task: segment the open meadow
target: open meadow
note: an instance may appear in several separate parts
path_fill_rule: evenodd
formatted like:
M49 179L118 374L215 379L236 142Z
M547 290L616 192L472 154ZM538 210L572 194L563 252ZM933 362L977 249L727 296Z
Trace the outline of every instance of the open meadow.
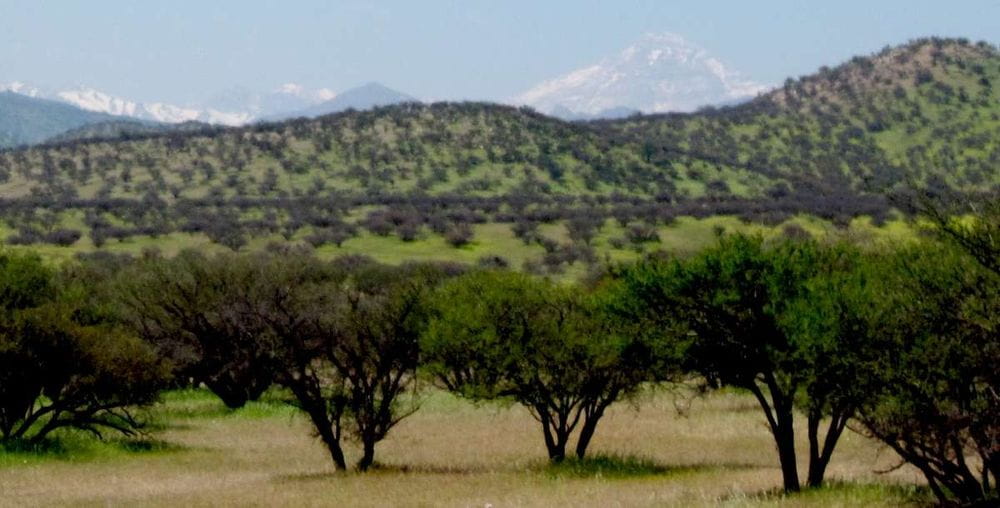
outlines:
M639 395L640 404L622 403L612 408L595 437L591 459L551 466L546 459L539 426L520 406L472 404L435 390L424 396L420 411L402 422L380 446L378 469L367 474L336 472L303 416L283 403L269 397L233 412L207 391L169 391L150 413L152 424L142 439L101 442L67 431L45 453L0 453L0 504L7 506L83 505L88 506L246 506L250 505L327 506L893 506L926 504L930 500L915 469L904 467L884 475L877 472L894 467L898 459L885 447L851 432L844 436L829 468L829 486L792 495L781 494L781 476L771 435L753 398L731 390L698 397L692 392L659 390Z

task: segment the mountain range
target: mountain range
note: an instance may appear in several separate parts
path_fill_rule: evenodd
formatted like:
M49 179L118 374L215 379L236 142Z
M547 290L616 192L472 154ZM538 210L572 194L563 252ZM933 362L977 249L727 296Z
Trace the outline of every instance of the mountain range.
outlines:
M193 121L211 124L232 126L243 125L268 116L295 111L318 105L335 98L338 94L328 89L309 89L293 83L287 83L267 92L262 93L243 88L235 88L218 93L199 104L182 106L163 102L141 102L120 97L89 87L81 87L63 90L51 91L21 82L0 84L0 91L8 91L34 98L48 99L72 105L88 111L160 123L180 123Z
M38 98L27 93L0 90L0 148L39 143L47 140L66 131L90 125L114 120L118 117L102 113L87 111L75 106L62 102Z
M297 117L313 117L351 109L360 110L404 102L416 102L416 98L376 83L369 83L337 94L328 89L311 90L295 84L286 84L268 93L258 93L242 88L233 89L216 95L200 106L184 107L163 103L141 103L118 97L90 88L81 88L52 92L20 82L0 84L0 148L51 141L62 141L93 137L104 138L127 134L146 134L163 131L200 129L209 126L237 126L260 121L275 121Z
M260 117L261 120L272 121L279 121L284 119L300 117L312 118L328 114L337 113L351 109L358 110L365 110L377 107L409 102L421 102L413 97L389 88L379 83L372 82L346 91L326 101L301 109L287 110Z
M567 119L578 117L620 117L621 111L639 111L644 113L689 112L706 105L729 104L748 100L770 88L746 78L720 61L703 48L676 34L648 34L618 53L593 64L543 82L521 93L510 100L514 104L530 106L541 112Z
M638 112L647 113L691 111L703 105L730 104L750 99L768 87L745 78L700 47L675 34L647 34L623 50L594 64L545 81L505 101L515 105L526 105L544 113L568 120L623 118ZM287 83L265 92L239 87L220 92L197 104L179 105L161 101L143 102L117 96L89 87L52 90L18 81L0 84L0 92L6 91L35 99L45 99L78 107L84 111L159 123L173 124L191 122L229 126L243 125L257 121L276 121L296 117L312 117L353 109L359 110L417 100L412 96L372 82L337 94L328 88L311 89L294 83ZM70 123L64 130L80 128L80 123ZM16 136L0 134L10 140Z

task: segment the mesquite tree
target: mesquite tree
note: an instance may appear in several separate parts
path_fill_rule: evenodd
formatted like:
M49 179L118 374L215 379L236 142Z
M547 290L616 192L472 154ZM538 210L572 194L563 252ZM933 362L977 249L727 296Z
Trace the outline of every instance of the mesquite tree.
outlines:
M254 288L261 275L261 256L228 254L209 256L193 251L186 251L172 259L151 259L137 262L122 272L118 289L122 318L161 354L173 362L179 378L188 377L199 383L203 383L230 408L238 408L257 398L272 384L274 369L270 356L273 349L263 342L269 339L259 321L249 318L248 309L253 307Z
M86 430L100 437L106 429L131 435L141 427L130 408L153 402L166 375L165 366L144 343L112 323L88 319L92 315L81 295L86 289L56 282L55 275L37 257L0 252L0 443L17 440L42 441L55 429L70 427Z
M274 281L264 284L262 303L257 312L275 336L276 357L280 366L278 380L292 391L298 405L307 413L330 452L336 467L347 468L340 439L347 436L358 440L362 446L362 455L356 466L364 472L374 464L376 446L397 423L417 409L415 401L405 393L416 388L416 370L419 358L419 337L424 321L423 298L428 290L452 272L441 265L414 264L392 267L370 263L357 264L349 269L339 268L332 273L316 276L323 269L304 269L310 262L285 263L269 272Z
M757 399L776 443L786 492L800 489L795 447L794 419L796 405L806 408L810 446L809 485L821 485L824 469L856 404L833 397L833 388L849 380L850 371L833 362L844 342L834 324L819 332L802 325L796 314L814 314L818 311L809 304L814 294L809 282L820 274L831 274L850 267L855 254L843 249L825 248L814 242L785 240L769 246L760 238L737 235L720 238L718 245L686 260L650 260L625 269L620 275L626 291L619 309L623 320L643 322L685 342L684 356L686 367L704 377L712 385L730 385L748 390ZM829 418L822 447L819 432L825 417Z
M483 271L470 274L445 284L432 298L432 318L422 342L428 370L448 389L474 400L509 398L525 406L541 425L550 461L563 461L571 434L580 426L575 455L583 458L600 419L612 403L636 391L650 375L649 365L655 356L648 345L629 334L620 333L608 320L603 320L598 303L574 289L562 287L521 274L497 271Z
M968 256L946 247L927 242L888 257L878 268L878 273L857 312L863 319L869 341L851 354L862 370L854 383L866 396L857 416L867 434L885 443L924 474L931 489L943 504L990 505L1000 499L1000 386L1000 335L996 332L1000 323L1000 278Z

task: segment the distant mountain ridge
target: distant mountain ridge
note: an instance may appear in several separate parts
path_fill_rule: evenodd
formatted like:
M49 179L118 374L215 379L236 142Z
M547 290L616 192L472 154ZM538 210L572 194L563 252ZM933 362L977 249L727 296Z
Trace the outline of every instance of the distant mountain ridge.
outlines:
M312 89L293 83L286 83L270 91L262 93L239 87L221 92L198 105L180 106L163 102L139 102L116 96L88 87L82 87L52 92L26 83L16 81L0 85L0 91L6 91L34 98L40 98L65 103L87 111L158 123L175 124L193 122L216 125L237 126L263 120L271 121L302 116L311 117L352 109L362 110L374 107L416 101L412 96L373 82L338 94L327 88Z
M602 116L601 112L627 109L650 113L675 112L690 112L702 106L746 100L766 91L769 87L745 78L700 47L675 34L648 34L616 55L608 57L597 63L541 83L511 99L511 103L530 106L541 112L558 116L567 109L577 115Z
M168 133L210 132L224 128L219 126L194 121L170 124L145 121L127 117L116 117L116 119L93 123L69 130L44 140L42 144L51 145L85 141L108 140L121 140Z
M87 111L71 105L11 91L0 91L0 148L39 143L64 132L91 124L116 120L115 116Z
M290 118L302 117L311 118L328 114L337 113L349 110L366 110L376 107L411 102L421 102L411 96L387 87L379 83L371 82L361 86L345 91L328 101L297 111L274 115L262 119L266 121L277 121Z

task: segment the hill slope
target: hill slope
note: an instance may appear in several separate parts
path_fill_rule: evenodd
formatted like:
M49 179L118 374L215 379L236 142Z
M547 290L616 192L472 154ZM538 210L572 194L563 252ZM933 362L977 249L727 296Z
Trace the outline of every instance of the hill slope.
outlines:
M1000 84L1000 55L995 47L982 43L973 45L964 40L924 39L896 48L888 48L870 57L858 57L833 69L822 68L819 73L796 80L789 79L781 88L743 105L691 115L652 116L597 126L623 143L642 144L650 159L677 167L692 167L706 161L719 168L739 168L798 182L811 179L868 192L883 192L907 181L969 190L990 188L1000 183Z
M12 92L0 92L0 148L41 142L63 132L86 125L115 119L115 117L104 114L89 112L71 105L27 96Z
M928 38L799 79L746 104L696 113L631 117L622 120L568 123L522 108L476 103L406 104L240 128L149 135L115 141L78 141L0 153L0 213L17 242L44 241L80 245L71 230L84 229L95 246L109 238L156 237L177 233L205 235L214 242L239 247L249 238L329 244L362 237L356 253L389 247L362 235L393 236L410 246L431 234L463 246L463 236L496 223L506 229L490 233L508 238L515 233L557 265L567 259L597 259L586 240L615 217L617 232L640 244L656 239L655 230L682 216L736 215L747 221L777 225L802 212L844 225L864 214L880 222L890 215L887 196L911 184L978 192L1000 187L1000 70L1000 53L991 45ZM562 247L537 235L539 224L564 224L568 231L555 237L584 243ZM391 252L410 252L396 244Z

